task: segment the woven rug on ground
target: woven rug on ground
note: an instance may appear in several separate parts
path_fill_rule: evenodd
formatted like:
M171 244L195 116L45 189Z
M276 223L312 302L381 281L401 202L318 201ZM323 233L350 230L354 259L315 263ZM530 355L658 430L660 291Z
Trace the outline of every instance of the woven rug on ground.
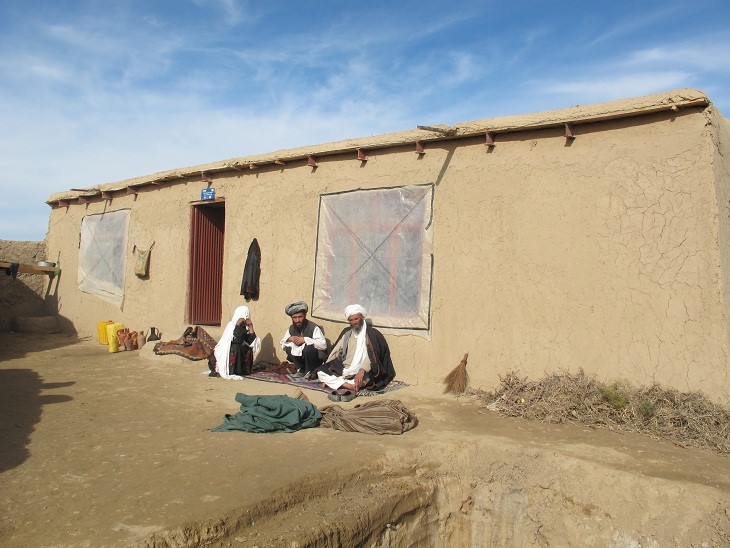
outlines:
M201 327L195 326L189 326L179 339L165 342L161 341L157 342L153 349L154 353L160 355L175 354L191 360L206 360L211 356L216 345L216 341Z
M310 381L302 378L292 377L290 374L278 372L264 371L258 370L245 377L246 378L267 382L287 384L301 388L326 392L331 392L330 388L317 381ZM383 390L377 391L372 391L364 389L359 391L357 395L361 397L387 393L408 386L404 381L393 380ZM257 364L254 364L255 370Z

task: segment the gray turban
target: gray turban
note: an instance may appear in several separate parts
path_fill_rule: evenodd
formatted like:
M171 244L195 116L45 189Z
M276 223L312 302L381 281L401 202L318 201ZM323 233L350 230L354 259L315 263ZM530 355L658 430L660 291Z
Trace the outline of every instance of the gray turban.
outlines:
M300 312L308 312L308 307L307 303L303 301L299 301L291 304L285 307L285 313L290 316Z

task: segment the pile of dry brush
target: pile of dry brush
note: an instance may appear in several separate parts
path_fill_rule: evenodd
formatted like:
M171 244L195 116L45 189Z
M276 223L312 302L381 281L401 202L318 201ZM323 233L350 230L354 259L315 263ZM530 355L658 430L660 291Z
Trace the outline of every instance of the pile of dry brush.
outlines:
M553 374L539 381L528 381L512 372L501 378L501 385L497 391L488 393L479 391L468 392L484 401L488 409L510 416L555 423L576 422L596 427L600 426L615 430L637 432L657 438L669 440L680 446L711 447L723 453L730 452L730 409L713 403L700 393L684 393L655 385L643 388L632 387L625 382L603 383L581 371L574 375L566 373Z

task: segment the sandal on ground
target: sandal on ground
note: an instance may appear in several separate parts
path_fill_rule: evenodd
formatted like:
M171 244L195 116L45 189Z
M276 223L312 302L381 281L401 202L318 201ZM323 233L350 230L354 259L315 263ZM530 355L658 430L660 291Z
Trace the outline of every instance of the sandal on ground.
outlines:
M336 391L332 391L330 392L329 392L327 397L332 401L338 402L342 400L340 394Z
M349 390L345 390L339 397L341 402L348 402L356 398L357 394Z

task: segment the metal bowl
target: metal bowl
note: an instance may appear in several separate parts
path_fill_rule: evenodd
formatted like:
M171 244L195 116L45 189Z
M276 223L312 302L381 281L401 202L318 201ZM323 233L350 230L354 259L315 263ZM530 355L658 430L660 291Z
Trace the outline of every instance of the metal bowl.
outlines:
M53 262L43 261L39 261L37 264L38 266L43 267L55 267L57 263Z

